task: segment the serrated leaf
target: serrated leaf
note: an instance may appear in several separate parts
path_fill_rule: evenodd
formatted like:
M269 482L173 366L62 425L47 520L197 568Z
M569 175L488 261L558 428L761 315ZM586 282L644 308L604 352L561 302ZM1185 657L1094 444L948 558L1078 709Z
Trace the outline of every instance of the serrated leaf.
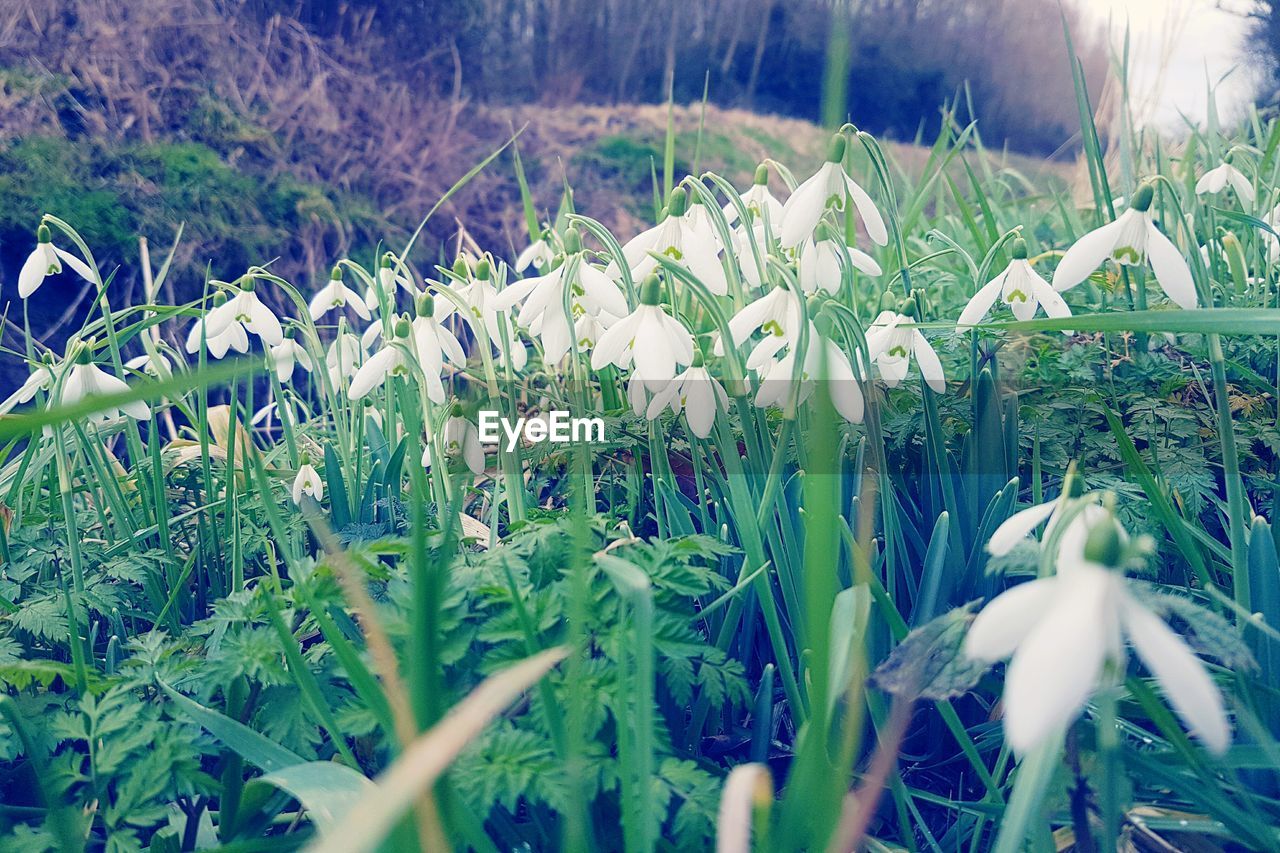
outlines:
M947 613L910 632L876 669L872 676L873 683L882 690L906 699L923 699L942 700L961 695L972 689L989 665L971 660L963 654L962 647L965 634L974 617L974 602Z

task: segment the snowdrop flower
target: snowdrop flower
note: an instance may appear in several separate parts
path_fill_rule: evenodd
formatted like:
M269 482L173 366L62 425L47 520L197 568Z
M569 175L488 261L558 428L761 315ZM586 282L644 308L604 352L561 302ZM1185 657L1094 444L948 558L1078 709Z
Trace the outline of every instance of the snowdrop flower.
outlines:
M613 317L622 317L628 313L627 301L614 282L600 270L590 265L583 254L580 236L575 228L570 228L565 238L566 255L561 265L542 276L531 277L510 285L497 296L496 303L498 310L507 310L519 301L525 300L516 320L520 325L537 332L544 350L544 361L548 364L558 363L569 351L576 339L564 307L566 296L576 316L605 313Z
M729 403L727 394L721 385L704 367L702 353L695 351L692 364L684 371L676 376L666 387L653 396L646 409L646 417L653 421L665 407L677 414L683 410L691 432L699 438L707 438L712 428L717 411L727 411Z
M279 345L283 340L283 331L278 317L257 297L255 280L250 274L240 278L239 289L225 303L213 309L205 318L205 326L209 337L216 337L233 325L240 324L246 331L257 335L267 347Z
M968 302L957 321L957 332L971 327L986 317L997 298L1009 306L1016 320L1031 320L1035 315L1038 307L1043 306L1047 315L1052 318L1070 317L1070 309L1058 293L1041 277L1037 274L1029 261L1025 240L1018 236L1012 243L1010 264L998 275L980 289Z
M52 360L52 356L46 353L42 360L34 366L32 371L22 385L0 404L0 414L7 414L16 406L30 402L39 391L47 391L53 388L59 373L64 367L60 365L56 367Z
M523 369L527 361L527 350L513 329L509 327L504 331L500 322L499 294L491 277L491 266L487 259L480 259L472 269L463 257L459 257L454 267L455 275L466 280L468 284L451 289L469 308L465 315L474 332L479 336L483 332L493 347L501 354L510 356L512 367L518 371ZM459 309L452 300L437 304L436 319L442 321Z
M1108 258L1121 265L1140 265L1148 260L1158 282L1168 296L1182 308L1191 309L1197 306L1197 295L1188 265L1176 247L1155 225L1150 207L1154 198L1154 187L1146 181L1135 192L1131 206L1114 221L1084 235L1069 249L1059 263L1053 279L1053 288L1061 293L1077 285Z
M94 342L90 340L82 343L73 359L73 364L62 382L58 401L61 406L71 406L84 400L102 396L127 392L130 388L124 381L104 371L91 361L91 356ZM87 417L91 422L104 423L119 418L122 413L141 421L150 418L150 408L145 401L134 401L95 412Z
M303 453L300 458L300 466L292 487L292 500L297 506L302 506L304 496L309 497L317 502L323 499L323 483L317 471L312 465L308 454Z
M845 172L842 163L846 147L846 139L841 133L833 136L826 163L815 174L799 185L783 206L781 213L781 245L785 248L794 248L811 236L828 209L844 210L846 191L857 210L870 237L878 245L887 245L888 233L882 217L868 193Z
M171 362L161 353L157 352L156 356L153 360L150 354L145 353L124 362L123 367L132 370L139 370L150 376L157 378L166 378L172 376L173 371Z
M331 344L326 354L326 368L331 386L336 390L346 381L351 379L356 372L360 361L364 353L358 338L348 332L342 332Z
M541 269L550 265L554 260L556 252L551 243L551 231L544 232L520 253L513 269L522 273L531 266Z
M746 361L747 368L755 370L773 359L784 348L794 344L799 334L801 313L798 296L784 285L776 288L745 306L729 320L728 326L733 346L742 346L758 329L764 336L763 340L755 346ZM717 341L714 351L716 355L724 355L723 342Z
M411 328L409 321L402 318L396 322L395 337L392 341L386 342L380 350L365 361L356 371L351 381L347 396L353 401L359 400L375 388L382 385L389 376L407 376L410 371L409 351Z
M282 412L276 400L271 400L254 412L250 420L250 425L267 432L271 432L274 428L278 417L283 421L283 415L287 413L294 425L306 420L307 414L298 400L286 391L284 398L287 404Z
M920 367L921 374L930 388L939 394L945 392L945 376L938 356L918 328L902 328L903 324L913 324L915 319L905 314L886 310L881 312L866 333L866 339L869 360L877 364L882 378L889 387L895 387L907 375L910 359L913 355Z
M1225 160L1221 165L1206 172L1198 181L1195 186L1196 195L1213 194L1221 192L1225 187L1231 186L1243 206L1251 206L1255 197L1253 186L1242 172Z
M210 357L217 359L224 358L229 351L244 353L248 350L248 338L242 323L232 322L216 334L210 329L209 316L227 303L226 291L217 291L213 297L213 308L207 313L192 324L185 343L186 352L193 355L199 353L203 344Z
M574 330L574 336L576 344L576 351L580 353L587 352L595 347L604 331L617 320L611 318L607 318L603 315L594 315L588 312L583 312L575 319Z
M651 274L640 287L640 306L605 331L592 354L592 370L599 370L610 363L626 370L634 360L635 370L633 378L639 379L649 391L659 392L675 377L677 365L691 365L694 355L693 338L683 324L663 311L660 305L660 283L656 275Z
M1037 504L1013 514L996 528L986 546L988 553L997 557L1006 555L1033 533L1036 527L1046 522L1043 541L1056 540L1056 558L1072 563L1082 559L1086 537L1090 528L1107 516L1107 511L1097 503L1097 495L1084 492L1082 482L1072 462L1064 480L1062 493L1057 499ZM1055 536L1055 529L1067 518L1067 526Z
M802 368L798 380L801 384L796 402L801 404L813 393L815 381L825 381L835 410L850 423L861 423L864 413L864 398L851 360L828 335L827 318L819 318L819 322L810 321L807 344ZM795 367L797 348L793 346L783 358L763 364L759 367L760 383L754 402L760 407L789 405L796 378Z
M478 475L483 473L485 466L484 452L479 440L478 432L475 424L462 416L459 408L455 406L453 412L446 422L440 439L446 457L461 456L468 468L474 474ZM432 464L431 447L429 443L423 452L421 463L425 468L430 468Z
M667 208L667 216L657 225L643 232L623 246L624 259L630 268L635 279L642 280L659 267L655 255L666 256L684 268L703 283L712 294L725 295L728 291L728 281L719 257L721 248L704 210L697 204L690 206L686 190L677 186L671 193ZM621 274L616 258L606 268L605 274L616 280Z
M443 366L446 359L461 368L466 365L466 355L460 343L452 332L436 319L436 310L433 297L427 293L418 300L416 317L412 324L412 344L415 356L426 380L428 396L433 402L444 403L445 395L442 380Z
M797 254L798 276L804 294L812 294L821 289L832 295L839 293L842 276L840 253L845 251L853 268L868 275L877 276L882 275L882 269L871 256L853 247L843 245L843 239L833 238L826 226L820 225L815 233L815 237L806 238L801 244Z
M750 189L740 195L741 201L755 221L763 225L764 219L768 220L770 229L775 237L780 233L783 207L782 203L772 195L768 187L768 167L762 163L755 170L753 184ZM723 206L722 211L728 224L733 226L738 220L738 207L731 202Z
M329 311L349 306L356 314L367 321L371 318L370 310L358 296L342 282L342 267L335 265L332 269L330 277L326 285L315 294L309 304L309 313L313 321L317 321Z
M979 613L966 638L964 650L971 659L992 662L1013 656L1004 680L1004 729L1011 749L1024 755L1075 719L1094 692L1122 672L1126 661L1126 641L1134 648L1187 728L1217 755L1227 750L1231 735L1221 696L1201 661L1177 635L1130 590L1122 572L1113 568L1123 560L1123 532L1112 516L1106 515L1089 527L1083 553L1070 559L1063 553L1058 562L1058 574L1020 584L996 597Z
M380 260L375 287L371 285L365 290L364 305L368 312L378 310L381 304L380 296L390 310L395 310L395 290L397 286L411 293L415 291L412 281L404 274L397 271L397 258L392 252L385 252ZM366 320L369 314L363 314Z
M59 274L63 271L63 261L78 275L87 282L92 283L96 281L94 274L85 262L52 244L50 230L43 222L37 229L37 246L29 255L20 269L18 287L20 297L25 300L40 287L48 276Z
M278 381L282 384L289 382L294 372L295 365L300 365L305 371L309 372L314 368L310 355L304 346L294 338L290 328L281 342L277 345L270 347L268 351L270 362L274 367Z

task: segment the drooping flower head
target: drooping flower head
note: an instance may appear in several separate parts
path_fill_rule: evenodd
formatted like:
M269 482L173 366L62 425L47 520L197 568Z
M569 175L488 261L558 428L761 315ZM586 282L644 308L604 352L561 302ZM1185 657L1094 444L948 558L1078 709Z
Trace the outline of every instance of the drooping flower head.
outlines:
M592 356L592 370L599 370L610 363L626 370L634 361L635 369L633 378L639 381L651 392L660 391L674 378L677 366L686 366L692 363L694 352L693 337L682 323L664 311L660 303L661 285L656 274L650 274L640 286L640 306L602 333Z
M256 291L255 275L249 274L241 277L227 301L209 312L206 318L206 333L211 338L216 337L236 323L247 332L257 335L266 347L274 346L283 342L283 329L275 313L261 301Z
M70 358L72 365L61 383L58 400L59 405L68 407L89 399L128 392L129 386L123 380L104 371L93 362L92 357L95 341L89 340L73 343ZM86 416L87 420L93 423L106 423L127 415L141 421L147 420L150 416L150 408L145 401L136 400L107 406Z
M420 296L415 307L417 315L412 323L412 344L415 356L427 384L428 397L434 402L443 404L445 397L442 376L445 360L463 368L466 363L466 354L453 332L436 320L436 307L434 297L428 293Z
M635 279L642 280L658 268L657 256L664 256L685 269L705 285L712 294L725 295L728 291L728 281L719 256L722 248L701 204L690 205L688 193L683 187L676 187L670 192L664 220L637 236L622 247L624 258ZM605 270L605 274L616 280L622 274L615 258Z
M794 248L813 235L815 229L828 210L844 211L847 193L861 218L869 236L878 245L887 245L888 233L883 219L868 193L845 172L843 164L847 142L844 134L836 134L832 138L826 161L815 174L799 185L783 206L781 217L781 245L785 248Z
M752 186L745 192L741 193L740 198L752 219L752 223L742 223L742 228L758 222L763 228L764 221L768 220L768 226L775 238L780 234L783 206L779 200L773 196L768 187L769 170L767 164L761 163L755 170ZM738 206L730 202L723 206L722 211L728 224L733 226L739 219Z
M86 282L95 283L95 275L85 262L73 255L53 245L49 227L42 222L37 229L37 246L28 256L19 272L19 296L25 300L40 287L48 276L59 274L63 271L63 261Z
M1253 186L1246 176L1231 163L1230 154L1224 162L1204 174L1195 184L1196 195L1217 194L1229 186L1235 193L1243 207L1251 207L1255 198Z
M665 407L677 414L683 411L692 433L699 438L708 438L717 413L728 410L728 397L723 387L709 372L704 364L702 353L695 350L692 363L681 373L676 375L666 387L653 396L648 405L646 412L647 419L654 420Z
M485 468L485 457L476 425L464 416L460 406L455 405L444 425L440 438L444 454L448 458L461 458L471 472L478 475L483 473ZM429 442L424 449L421 460L423 467L430 469L433 463L431 446Z
M1197 307L1197 295L1189 267L1176 246L1156 226L1151 208L1154 197L1154 186L1149 182L1144 182L1133 195L1131 206L1112 222L1084 235L1065 253L1054 274L1053 288L1062 293L1084 281L1100 264L1109 259L1119 265L1140 266L1148 261L1159 285L1170 298L1182 308L1191 309Z
M340 265L336 265L332 268L328 283L318 291L309 303L309 312L313 321L317 321L329 311L349 307L359 316L366 321L370 319L370 311L356 294L342 282L343 273Z
M798 376L796 370L799 342L793 341L785 356L776 360L770 359L755 366L759 376L759 387L754 401L757 406L764 407L771 405L786 406L794 399L798 404L812 396L818 382L824 382L836 412L851 423L860 423L864 415L864 397L857 379L859 372L850 358L833 339L833 325L830 317L820 312L815 299L812 303L803 360Z
M1084 529L1084 544L1079 553L1062 550L1057 557L1057 574L1017 585L989 602L971 626L963 648L970 658L990 662L1012 657L1006 673L1003 701L1005 735L1014 751L1024 755L1072 722L1096 690L1111 686L1124 674L1127 645L1132 646L1188 729L1212 751L1221 755L1230 743L1230 730L1220 693L1197 656L1130 587L1121 570L1134 546L1109 510L1104 509Z
M615 283L605 273L588 263L578 228L571 226L566 232L564 240L565 253L560 265L542 275L528 278L510 285L497 296L496 303L499 310L508 310L523 299L523 304L517 318L518 324L538 336L543 346L545 364L556 364L568 353L575 340L582 340L574 331L581 317L588 315L594 317L606 316L609 322L628 314L627 301ZM565 310L566 297L573 317L573 327Z
M389 376L405 376L409 374L411 366L409 349L410 345L411 325L407 319L401 318L396 321L393 340L385 341L380 350L369 358L356 370L348 390L348 397L353 401L361 399L376 387L381 386Z
M385 252L380 259L375 283L367 288L364 298L364 306L370 312L381 309L384 304L389 312L394 312L396 304L396 287L411 293L415 293L415 286L406 273L404 273L397 257L391 252Z
M221 359L230 351L242 353L247 352L249 344L247 333L243 324L235 321L228 323L216 333L211 328L210 317L228 302L227 291L219 290L212 297L212 307L209 312L195 321L190 328L184 347L189 354L199 353L203 344L209 356L215 359Z
M1062 298L1034 269L1028 259L1027 245L1022 237L1012 240L1010 264L1002 272L981 288L968 302L957 322L958 332L971 327L984 319L997 299L1009 307L1017 320L1031 320L1039 309L1042 305L1050 318L1070 317L1070 309Z
M304 498L309 498L317 502L323 499L323 483L317 471L313 466L309 454L304 452L300 457L299 469L293 483L291 495L293 502L299 506L303 505Z
M501 355L510 357L513 369L522 371L527 361L527 349L509 323L505 322L497 289L493 279L493 267L487 257L482 257L472 265L465 257L458 256L451 271L455 280L465 283L450 289L468 309L462 313L478 338L487 338L492 347ZM442 321L459 309L451 299L436 302L436 319Z
M885 310L880 313L866 333L867 352L869 360L877 365L882 378L889 387L894 387L905 378L912 358L916 360L922 376L933 391L940 393L945 392L945 375L937 354L919 329L914 327L915 300L909 299L902 304L900 311Z
M821 290L833 295L839 293L842 277L842 267L841 254L846 255L849 263L853 268L867 275L880 276L883 270L871 256L851 246L845 246L843 238L835 236L827 225L820 223L813 236L805 239L800 245L797 251L798 278L804 294L812 294Z
M289 382L294 372L295 364L300 366L309 373L313 367L310 355L304 346L294 338L294 329L286 328L284 338L280 344L269 348L268 355L270 362L276 373L278 381L283 384Z

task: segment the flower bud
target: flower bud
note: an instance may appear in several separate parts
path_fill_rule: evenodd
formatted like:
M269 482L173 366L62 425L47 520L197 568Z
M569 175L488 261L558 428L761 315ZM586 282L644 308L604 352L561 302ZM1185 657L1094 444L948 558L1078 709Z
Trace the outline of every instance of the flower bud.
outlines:
M37 229L37 238L39 243L43 244L47 244L51 242L51 233L49 227L42 222Z
M1151 181L1143 181L1136 190L1131 201L1130 208L1139 212L1146 212L1150 207L1154 198L1154 186Z
M657 273L650 273L644 280L640 287L640 301L642 305L646 305L655 306L661 303L661 283Z
M453 272L458 278L467 279L470 275L470 269L467 261L465 257L460 255L456 259L452 267Z
M391 269L394 265L394 261L392 253L386 252L381 257L379 265L381 269Z
M705 362L704 355L700 347L695 347L692 360L690 367L700 368L703 367Z
M827 156L827 162L839 163L843 160L847 146L847 141L844 135L837 133L832 136L829 144Z
M754 185L761 186L767 185L769 177L768 168L766 164L762 163L757 166L754 174L753 183Z
M343 278L341 265L334 265L331 270L330 277L330 281L339 281Z
M1028 251L1026 242L1022 237L1017 237L1012 241L1011 248L1011 257L1016 260L1025 260L1028 256Z
M688 201L688 193L681 187L676 187L671 191L668 202L668 212L670 216L676 217L681 216L686 212Z
M409 322L404 316L397 319L394 328L394 333L397 338L407 338L410 334L411 327Z
M581 232L576 225L571 225L566 231L563 242L564 248L566 254L576 254L583 251L582 237Z
M491 267L487 258L482 258L475 264L475 278L478 280L489 280L491 272Z
M247 276L242 276L238 283L240 289L244 292L252 293L256 288L256 282L252 276L246 275Z
M1123 557L1123 546L1118 525L1109 514L1105 520L1093 526L1089 531L1084 548L1084 558L1091 562L1110 567L1119 567Z
M306 466L311 464L311 458L309 452L304 451L299 455L299 460L300 466Z
M424 293L418 299L416 305L417 317L432 317L434 314L434 297L429 293Z

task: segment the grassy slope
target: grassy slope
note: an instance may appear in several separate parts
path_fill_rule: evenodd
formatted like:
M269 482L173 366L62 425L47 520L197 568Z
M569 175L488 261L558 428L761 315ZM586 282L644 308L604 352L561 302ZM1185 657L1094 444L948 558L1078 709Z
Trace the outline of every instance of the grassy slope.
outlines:
M653 210L642 203L653 196L653 173L661 177L668 113L665 105L579 106L560 107L524 106L489 111L488 115L498 127L525 128L518 143L543 218L553 212L565 180L573 187L576 209L600 219L624 239L652 222ZM750 183L755 166L768 157L783 163L801 180L813 171L823 156L829 133L815 124L801 120L732 109L695 105L676 107L672 119L677 138L676 175L711 169L744 187ZM992 166L1012 168L1036 184L1051 180L1070 181L1074 166L1033 157L995 152ZM918 170L927 159L928 149L912 143L888 142L885 147L891 158L907 172ZM500 216L506 239L515 245L523 240L523 221L518 202L505 208ZM699 162L694 164L688 155L697 149Z

